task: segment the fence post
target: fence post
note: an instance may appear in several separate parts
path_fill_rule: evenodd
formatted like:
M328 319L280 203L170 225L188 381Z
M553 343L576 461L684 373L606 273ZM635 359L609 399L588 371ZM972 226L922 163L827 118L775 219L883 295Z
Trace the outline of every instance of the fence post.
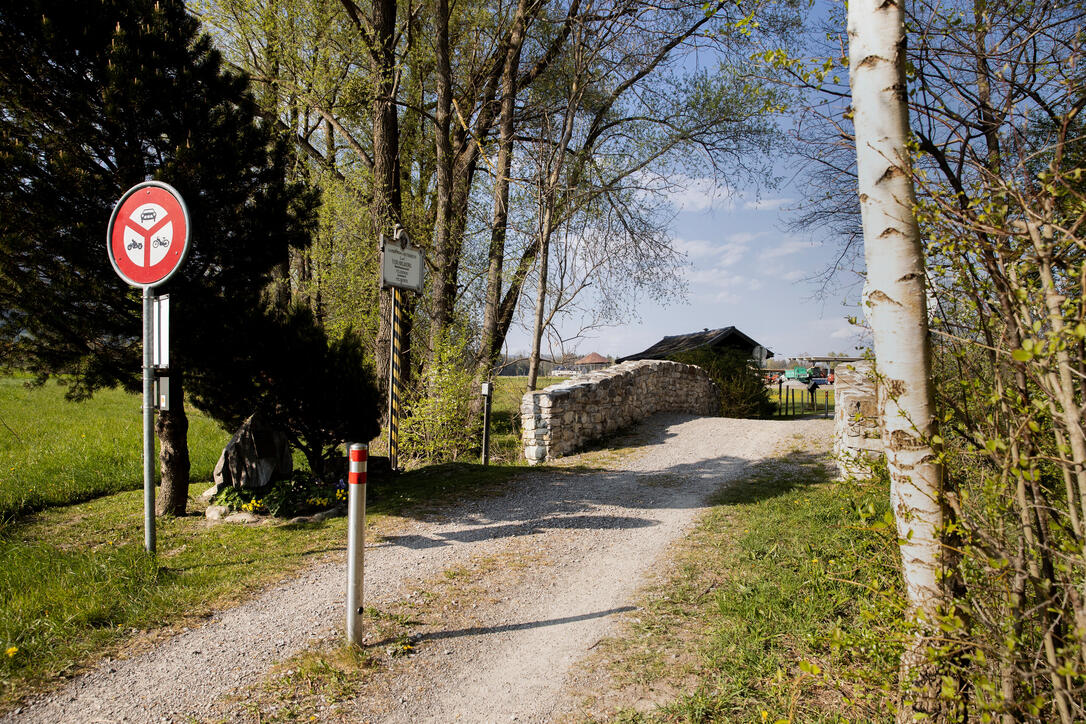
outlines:
M363 642L363 629L362 625L363 609L364 557L367 471L368 446L364 444L356 443L349 446L348 503L348 533L346 627L348 643L361 646Z

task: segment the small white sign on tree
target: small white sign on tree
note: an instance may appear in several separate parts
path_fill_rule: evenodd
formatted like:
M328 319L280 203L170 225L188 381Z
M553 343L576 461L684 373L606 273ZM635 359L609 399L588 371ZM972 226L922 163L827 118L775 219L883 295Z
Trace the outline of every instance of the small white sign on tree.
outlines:
M381 252L382 288L386 289L391 287L412 290L418 293L423 292L425 260L422 250L411 244L405 231L398 227L393 241L389 244L382 236Z

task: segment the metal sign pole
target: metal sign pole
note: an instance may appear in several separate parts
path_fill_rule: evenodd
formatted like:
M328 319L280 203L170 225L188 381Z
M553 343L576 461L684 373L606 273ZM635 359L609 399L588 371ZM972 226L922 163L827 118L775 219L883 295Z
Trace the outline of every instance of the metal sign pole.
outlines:
M389 413L389 451L390 469L394 471L398 470L398 425L400 414L400 405L399 400L401 372L402 303L400 289L392 288L390 356Z
M154 554L156 547L155 502L153 452L154 432L153 426L154 418L153 319L153 294L151 286L144 286L143 291L143 468L144 490L145 547L148 552Z
M164 348L158 356L155 350L155 300L153 288L166 282L176 273L187 256L191 239L189 214L181 195L170 184L149 180L134 186L124 193L113 209L106 231L106 253L111 265L120 278L129 285L142 287L143 340L143 441L145 549L153 555L156 547L154 471L154 394L156 357L164 367L168 365L168 334L164 326L161 332Z

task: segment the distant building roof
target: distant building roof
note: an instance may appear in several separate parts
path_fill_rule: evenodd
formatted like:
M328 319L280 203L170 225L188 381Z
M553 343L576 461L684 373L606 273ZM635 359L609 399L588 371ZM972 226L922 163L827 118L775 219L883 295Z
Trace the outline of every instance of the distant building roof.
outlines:
M597 353L593 352L577 360L574 364L580 365L597 364L609 364L610 361L606 358Z
M761 347L759 343L737 329L733 325L725 328L665 337L654 345L639 353L618 359L618 362L646 359L662 359L677 353L707 347L713 348L724 347L738 348L747 351L753 356L756 348ZM771 350L764 347L766 360L774 356Z

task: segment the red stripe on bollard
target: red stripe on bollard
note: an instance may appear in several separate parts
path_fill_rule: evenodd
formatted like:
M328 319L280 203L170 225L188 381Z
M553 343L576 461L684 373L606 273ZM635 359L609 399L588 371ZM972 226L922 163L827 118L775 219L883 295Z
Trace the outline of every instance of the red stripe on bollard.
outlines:
M349 451L349 473L348 480L349 484L358 484L365 485L367 481L367 469L368 449L364 446L352 446Z

